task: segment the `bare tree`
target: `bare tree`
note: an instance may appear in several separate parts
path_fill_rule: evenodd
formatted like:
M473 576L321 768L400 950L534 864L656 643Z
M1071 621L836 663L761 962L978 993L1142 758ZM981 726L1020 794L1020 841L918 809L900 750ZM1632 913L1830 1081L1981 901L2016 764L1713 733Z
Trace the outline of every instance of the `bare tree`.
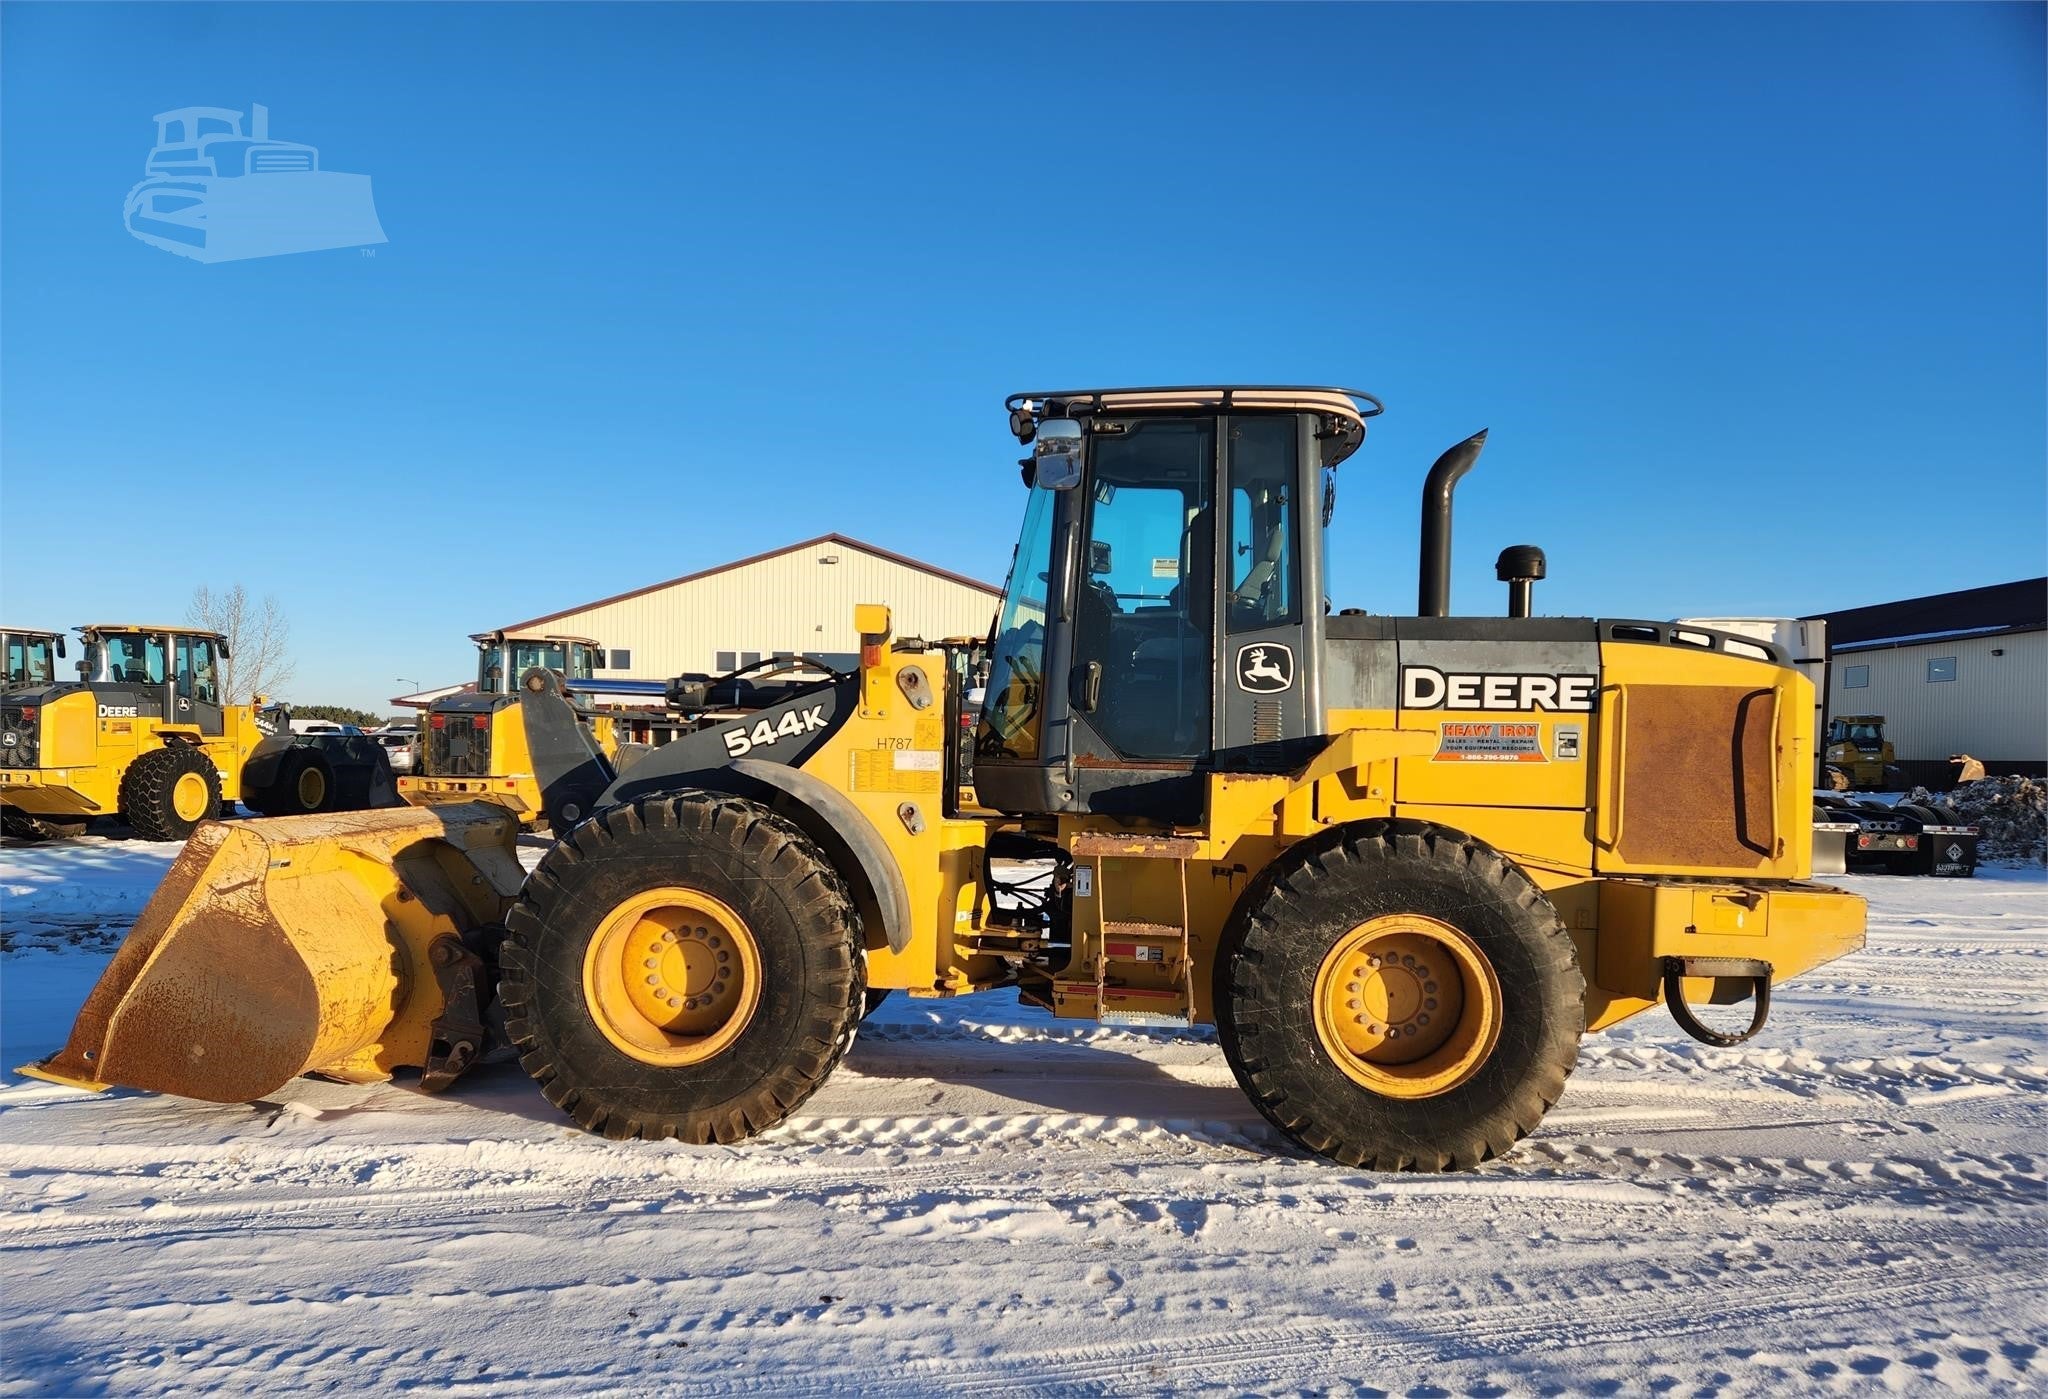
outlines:
M288 655L289 625L274 596L265 596L259 604L251 600L245 587L239 583L218 595L204 584L195 589L187 613L187 621L196 627L221 633L227 638L228 657L221 661L221 689L228 703L244 703L257 693L272 694L292 677L295 667Z

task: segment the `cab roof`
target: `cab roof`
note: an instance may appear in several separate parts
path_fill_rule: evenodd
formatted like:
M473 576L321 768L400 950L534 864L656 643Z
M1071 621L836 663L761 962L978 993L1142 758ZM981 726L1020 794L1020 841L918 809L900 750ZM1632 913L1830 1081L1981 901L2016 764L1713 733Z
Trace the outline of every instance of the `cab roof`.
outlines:
M1017 393L1006 399L1013 430L1021 441L1028 442L1037 422L1050 418L1093 414L1204 409L1219 411L1289 411L1321 414L1326 422L1325 465L1334 466L1363 444L1366 420L1385 411L1378 397L1359 390L1322 386L1248 385L1211 385L1076 389Z
M219 640L226 640L222 633L208 629L185 624L151 623L80 624L75 630L83 634L128 633L170 633L182 635L207 637Z
M516 630L472 634L471 639L480 646L500 644L506 642L523 642L538 641L581 644L594 649L601 649L601 643L591 638L564 634Z

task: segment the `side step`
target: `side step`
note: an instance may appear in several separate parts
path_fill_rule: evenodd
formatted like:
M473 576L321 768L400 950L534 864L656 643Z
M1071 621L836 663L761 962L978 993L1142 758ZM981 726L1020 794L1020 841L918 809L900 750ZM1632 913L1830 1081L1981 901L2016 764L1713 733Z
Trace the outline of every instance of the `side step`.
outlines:
M1092 988L1096 1018L1105 1025L1186 1026L1194 1017L1194 963L1188 936L1187 861L1199 852L1199 841L1190 837L1111 832L1082 834L1072 842L1074 858L1092 862L1100 932L1094 960L1094 985L1067 983L1068 992L1084 995ZM1177 866L1174 883L1180 900L1177 924L1111 916L1111 865L1121 860L1170 860Z

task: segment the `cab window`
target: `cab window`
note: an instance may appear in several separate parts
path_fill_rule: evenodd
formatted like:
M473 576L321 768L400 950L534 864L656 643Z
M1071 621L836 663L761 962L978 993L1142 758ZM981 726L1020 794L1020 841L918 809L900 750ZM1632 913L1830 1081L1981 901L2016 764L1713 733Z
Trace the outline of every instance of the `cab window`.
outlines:
M1294 484L1297 466L1297 419L1290 417L1233 419L1229 427L1230 536L1228 630L1251 631L1299 623L1301 616L1297 563L1298 527Z
M1210 634L1214 603L1216 523L1210 497L1215 419L1141 419L1095 440L1093 485L1086 513L1085 546L1075 608L1075 659L1102 666L1101 703L1087 721L1126 759L1186 759L1210 746Z
M221 703L214 643L210 638L180 636L176 641L176 692L180 697L215 706Z
M164 636L152 633L122 633L109 636L105 642L108 661L108 678L115 682L148 685L162 685L166 677L166 650Z

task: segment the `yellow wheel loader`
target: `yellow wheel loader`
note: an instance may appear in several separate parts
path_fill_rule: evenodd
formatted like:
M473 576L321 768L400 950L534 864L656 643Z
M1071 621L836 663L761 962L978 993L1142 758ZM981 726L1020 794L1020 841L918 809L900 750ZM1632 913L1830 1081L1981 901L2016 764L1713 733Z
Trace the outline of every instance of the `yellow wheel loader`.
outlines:
M182 840L238 799L264 812L301 814L392 801L388 762L372 743L318 743L293 736L264 708L224 701L218 664L228 656L226 637L173 625L94 624L79 628L86 649L76 681L9 688L0 699L0 809L8 835L27 840L77 836L94 817L118 815L144 840Z
M1840 715L1830 718L1823 743L1823 776L1826 787L1836 791L1864 790L1903 791L1912 785L1894 761L1894 748L1884 735L1884 715Z
M119 1084L223 1102L266 1096L300 1073L363 1081L416 1067L427 1087L445 1086L486 1046L494 996L523 1067L574 1122L612 1137L735 1143L782 1121L826 1081L874 988L942 998L1002 987L1058 1016L1134 1025L1211 1024L1245 1094L1292 1141L1342 1163L1386 1170L1466 1169L1512 1148L1560 1097L1582 1036L1664 1003L1688 1034L1729 1045L1764 1027L1771 987L1862 945L1863 901L1810 880L1811 684L1772 645L1659 622L1529 616L1538 550L1505 551L1508 616L1449 616L1450 498L1485 434L1447 451L1425 484L1418 616L1327 611L1323 538L1334 470L1361 445L1377 399L1334 389L1217 387L1024 393L1009 400L1011 431L1028 447L1023 526L994 632L968 803L955 738L967 669L949 647L893 634L886 606L857 606L858 669L665 745L613 775L545 669L521 710L558 840L529 875L513 860L514 819L488 804L201 828L81 1012L67 1046L28 1072L86 1087Z
M540 820L544 802L523 720L521 679L537 669L551 673L561 682L547 693L555 699L570 685L590 680L603 662L604 650L590 638L498 631L471 636L479 651L476 689L436 699L423 718L415 772L397 779L398 795L409 805L434 806L482 801L504 807L529 826ZM592 740L609 761L617 758L617 742L611 717L587 712L583 716Z

